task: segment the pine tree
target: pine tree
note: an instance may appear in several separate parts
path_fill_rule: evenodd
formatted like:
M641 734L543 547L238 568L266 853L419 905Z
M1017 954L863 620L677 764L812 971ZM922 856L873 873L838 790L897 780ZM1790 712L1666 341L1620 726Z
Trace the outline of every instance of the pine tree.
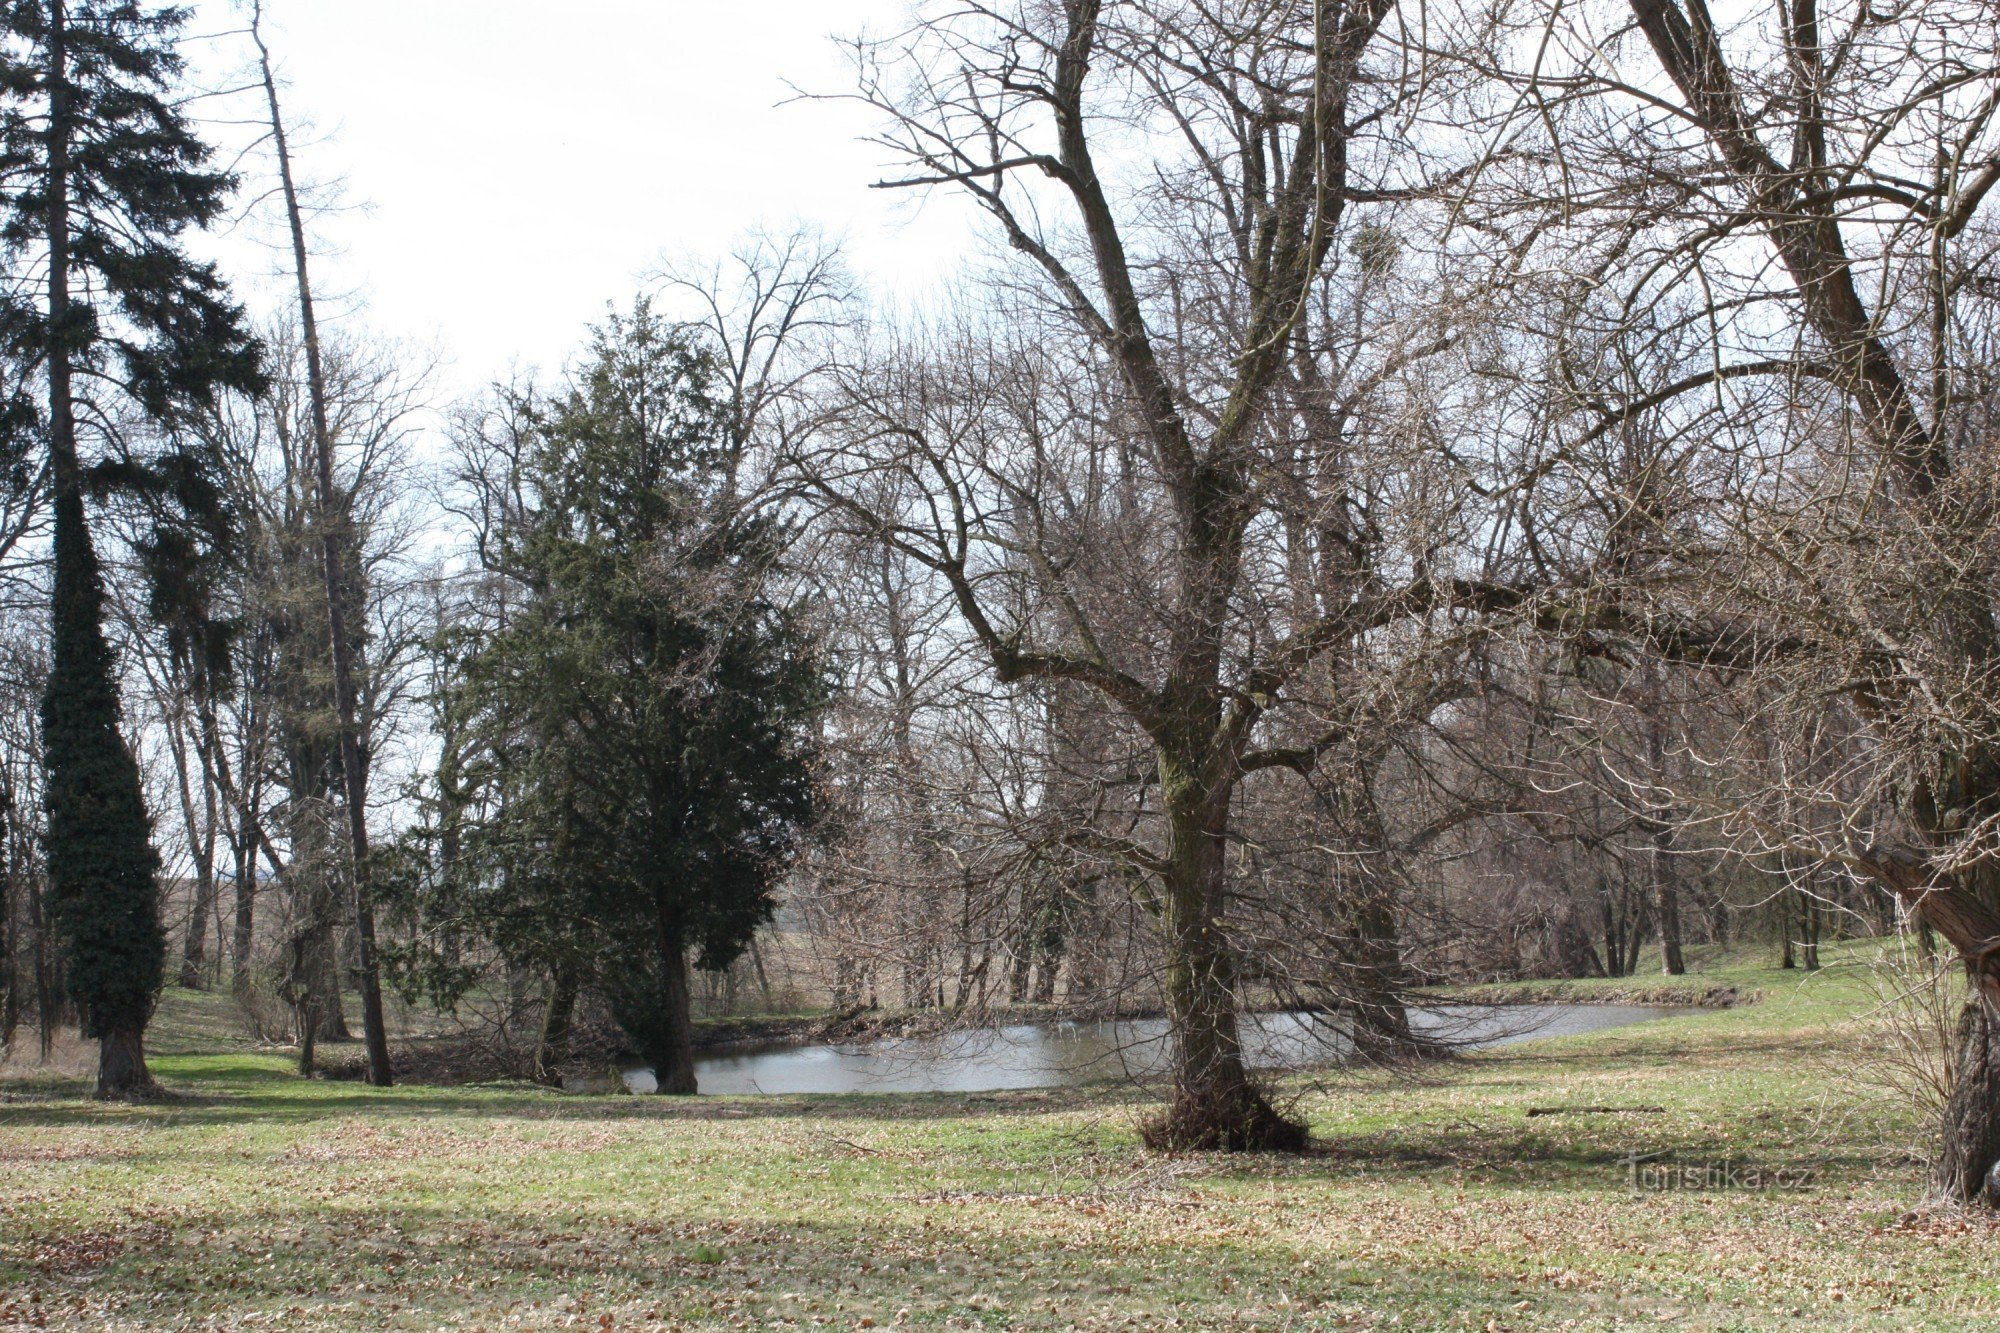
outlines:
M155 853L137 767L121 733L116 661L102 630L103 577L89 526L85 491L117 474L85 468L81 422L105 420L120 397L156 423L172 426L224 388L254 390L260 383L257 348L214 268L188 258L176 238L216 217L233 185L168 98L182 67L175 46L185 12L126 0L16 0L0 10L7 40L0 57L0 176L7 184L0 233L15 281L0 304L0 337L10 355L41 369L45 403L20 395L5 404L5 422L45 440L54 502L53 661L44 699L50 911L87 1034L100 1040L99 1096L149 1087L142 1039L164 975L165 935L158 914Z

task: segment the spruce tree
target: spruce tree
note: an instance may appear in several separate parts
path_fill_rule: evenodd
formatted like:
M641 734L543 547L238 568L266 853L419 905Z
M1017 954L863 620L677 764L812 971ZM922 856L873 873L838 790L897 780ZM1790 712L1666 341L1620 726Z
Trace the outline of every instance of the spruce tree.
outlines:
M88 467L84 424L112 420L128 407L169 428L205 406L218 390L259 388L258 350L216 271L183 253L177 237L217 216L233 184L169 99L182 67L175 46L185 12L126 0L14 0L3 7L6 42L0 52L0 177L6 185L0 231L13 279L0 303L0 335L9 354L40 369L41 401L23 389L5 407L6 422L45 443L53 498L52 668L44 696L50 913L87 1035L100 1040L99 1096L143 1090L150 1084L142 1041L164 975L165 935L158 913L157 861L136 763L121 734L117 665L102 628L103 577L89 525L86 492L131 470Z

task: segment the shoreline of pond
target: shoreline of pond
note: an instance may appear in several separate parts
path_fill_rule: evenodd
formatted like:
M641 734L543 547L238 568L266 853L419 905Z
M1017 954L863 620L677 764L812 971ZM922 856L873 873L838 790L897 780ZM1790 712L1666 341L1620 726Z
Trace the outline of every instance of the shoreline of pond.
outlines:
M965 1011L854 1008L817 1015L747 1016L696 1021L693 1046L702 1054L725 1054L789 1046L848 1045L1063 1023L1084 1024L1150 1021L1168 1017L1163 1005L1130 1006L1106 1010L1080 1010L1060 1005L1027 1003L998 1006L973 1013ZM1643 982L1613 987L1554 981L1457 986L1419 990L1411 995L1415 1007L1442 1006L1502 1007L1554 1005L1726 1009L1757 1002L1762 996L1731 985L1708 986L1692 982ZM1333 1011L1324 1007L1272 1003L1245 1007L1245 1015Z
M1117 1077L1146 1081L1170 1070L1171 1030L1165 1017L956 1026L832 1041L784 1041L711 1047L696 1053L695 1075L703 1091L728 1095L758 1094L919 1093L976 1093L1070 1086ZM1584 1034L1699 1012L1694 1006L1566 1003L1463 1005L1421 996L1410 1008L1410 1030L1442 1053L1486 1049L1519 1041ZM1370 1058L1340 1022L1326 1022L1327 1012L1293 1008L1244 1014L1242 1028L1244 1059L1253 1069L1300 1072ZM651 1092L651 1071L642 1061L618 1060L615 1075L587 1073L564 1083L565 1090L589 1094L618 1091Z

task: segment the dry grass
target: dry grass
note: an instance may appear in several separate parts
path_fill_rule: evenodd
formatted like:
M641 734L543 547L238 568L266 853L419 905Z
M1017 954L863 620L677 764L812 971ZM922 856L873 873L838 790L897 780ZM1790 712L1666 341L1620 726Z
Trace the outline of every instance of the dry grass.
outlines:
M573 1098L521 1088L389 1090L296 1080L280 1056L237 1053L162 1057L159 1072L185 1095L168 1107L101 1107L68 1092L0 1107L0 1326L383 1328L826 1327L1599 1329L1668 1322L1679 1328L1972 1328L2000 1326L2000 1229L1984 1218L1903 1215L1924 1187L1906 1148L1918 1116L1833 1073L1866 1045L1874 996L1860 961L1806 979L1738 968L1766 1002L1450 1062L1417 1087L1374 1072L1296 1088L1320 1147L1305 1156L1150 1155L1136 1141L1148 1098L1122 1087L957 1097ZM1623 1158L1645 1152L1811 1169L1812 1189L1633 1193ZM1661 1112L1528 1117L1531 1107L1642 1105Z

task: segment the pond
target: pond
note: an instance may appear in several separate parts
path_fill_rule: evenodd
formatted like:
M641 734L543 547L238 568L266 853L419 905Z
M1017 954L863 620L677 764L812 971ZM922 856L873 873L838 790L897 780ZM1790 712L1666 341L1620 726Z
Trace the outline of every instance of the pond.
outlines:
M1018 1025L920 1038L878 1040L862 1044L773 1048L699 1056L695 1065L700 1092L711 1094L976 1092L1066 1086L1110 1078L1151 1076L1164 1072L1168 1056L1166 1019ZM1644 1022L1684 1010L1652 1006L1542 1004L1509 1006L1445 1006L1411 1011L1412 1027L1464 1049L1488 1048L1526 1040L1580 1034ZM1251 1015L1242 1023L1250 1063L1261 1069L1300 1069L1337 1063L1353 1051L1346 1039L1323 1019L1303 1012Z

